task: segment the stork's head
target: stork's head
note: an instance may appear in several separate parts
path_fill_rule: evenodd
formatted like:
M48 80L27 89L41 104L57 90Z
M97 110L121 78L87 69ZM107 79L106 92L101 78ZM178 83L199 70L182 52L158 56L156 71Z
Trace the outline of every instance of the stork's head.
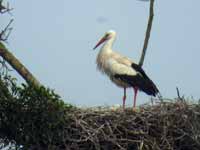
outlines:
M108 30L110 31L107 31L101 39L96 45L93 49L95 49L100 45L106 41L110 39L112 39L116 37L116 32L112 30Z

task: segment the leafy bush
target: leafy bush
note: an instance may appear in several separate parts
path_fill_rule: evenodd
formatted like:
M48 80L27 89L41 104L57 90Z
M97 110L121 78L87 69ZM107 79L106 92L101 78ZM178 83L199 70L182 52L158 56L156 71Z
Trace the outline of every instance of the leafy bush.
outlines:
M38 148L38 146L44 149L48 149L52 146L58 144L56 143L61 143L63 130L66 123L67 111L71 110L73 106L66 104L60 99L59 95L55 94L54 91L44 87L37 88L32 86L28 86L24 84L20 87L16 85L16 82L9 76L0 77L0 138L4 139L6 138L10 140L14 140L18 144L22 145L27 148L33 145Z

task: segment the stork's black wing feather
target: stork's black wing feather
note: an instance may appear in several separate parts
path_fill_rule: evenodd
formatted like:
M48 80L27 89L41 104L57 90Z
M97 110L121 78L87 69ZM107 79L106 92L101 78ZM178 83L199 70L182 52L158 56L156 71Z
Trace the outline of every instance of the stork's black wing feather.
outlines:
M147 77L148 79L148 77L142 68L138 65L134 63L133 64L132 62L131 67L138 72L144 76L142 77Z

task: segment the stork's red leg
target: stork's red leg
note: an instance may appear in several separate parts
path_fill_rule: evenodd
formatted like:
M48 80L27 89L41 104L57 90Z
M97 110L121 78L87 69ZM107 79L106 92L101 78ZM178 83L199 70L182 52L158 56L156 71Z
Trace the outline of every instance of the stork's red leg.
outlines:
M132 88L134 89L134 101L133 108L135 108L136 104L136 100L138 89L137 87Z
M123 111L125 109L125 105L126 97L126 88L124 86L124 90L123 103Z

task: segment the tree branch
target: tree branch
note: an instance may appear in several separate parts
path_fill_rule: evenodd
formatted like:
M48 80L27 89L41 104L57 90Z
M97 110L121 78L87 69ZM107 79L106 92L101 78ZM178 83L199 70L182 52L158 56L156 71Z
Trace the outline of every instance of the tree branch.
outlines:
M2 41L6 42L13 28L11 27L10 26L14 20L15 19L11 19L7 26L0 32L0 41Z
M9 51L4 45L1 41L0 43L0 55L15 69L25 80L29 85L34 85L32 86L39 87L41 85L39 81L34 77L22 63L10 52Z
M143 47L141 57L139 62L139 66L142 66L144 61L145 56L148 44L150 36L152 25L154 14L154 0L150 0L150 5L149 16L148 23L147 27L146 34Z
M7 6L4 6L3 4L3 0L0 0L0 14L9 13L14 9L9 7L9 3L7 3Z
M2 68L6 68L6 70L8 69L6 65L5 64L4 60L18 72L29 85L33 85L33 86L37 87L41 86L40 82L36 79L22 63L7 49L3 43L3 42L7 42L7 40L11 32L12 28L10 26L13 21L13 19L11 19L7 26L0 32L0 55L3 59L3 61L0 61ZM7 6L3 5L3 0L0 0L0 14L7 13L11 13L9 12L13 9L9 7L9 3L7 3Z

